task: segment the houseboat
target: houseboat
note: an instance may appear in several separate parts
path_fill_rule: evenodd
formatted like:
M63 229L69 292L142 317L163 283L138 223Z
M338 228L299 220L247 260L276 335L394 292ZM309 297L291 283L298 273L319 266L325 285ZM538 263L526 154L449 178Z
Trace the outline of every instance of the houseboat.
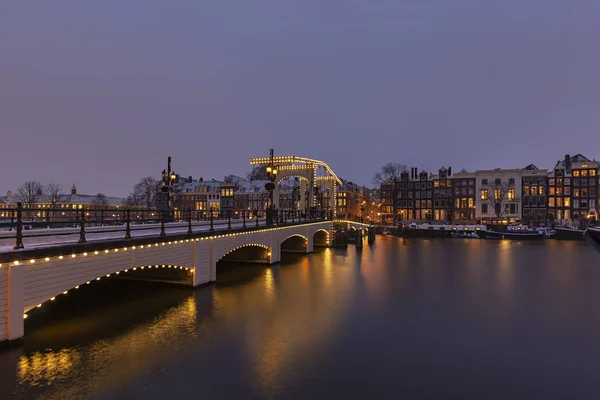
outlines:
M402 237L450 237L452 233L463 232L469 233L476 232L487 229L482 225L460 225L438 224L428 224L430 223L420 224L412 223L408 225L403 225L402 230Z
M484 237L488 239L497 239L520 240L542 240L546 238L546 234L543 232L539 232L521 224L511 224L507 226L506 230L488 230L480 232L480 236Z

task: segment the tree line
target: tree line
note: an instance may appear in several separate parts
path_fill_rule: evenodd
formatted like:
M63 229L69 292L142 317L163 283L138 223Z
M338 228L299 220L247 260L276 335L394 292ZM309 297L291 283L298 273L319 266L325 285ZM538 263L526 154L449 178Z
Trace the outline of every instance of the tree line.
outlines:
M62 203L66 194L60 185L52 182L46 185L44 185L38 181L32 180L21 184L14 194L15 200L22 203L25 208L34 208L37 204L46 203L56 206L57 204ZM92 201L93 205L103 206L107 206L109 203L104 193L97 193Z

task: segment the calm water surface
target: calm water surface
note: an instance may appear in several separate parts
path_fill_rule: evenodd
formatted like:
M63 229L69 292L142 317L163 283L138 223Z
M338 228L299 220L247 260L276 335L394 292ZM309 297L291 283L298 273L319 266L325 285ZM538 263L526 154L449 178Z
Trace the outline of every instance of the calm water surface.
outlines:
M600 380L600 256L583 243L564 242L526 243L450 239L405 241L390 237L379 237L376 245L359 250L326 249L306 257L293 255L280 265L271 267L238 264L220 267L218 284L196 290L159 284L108 280L65 297L31 315L26 324L26 338L22 348L0 352L0 398L85 399L243 398L248 399L364 398L581 399L598 399Z

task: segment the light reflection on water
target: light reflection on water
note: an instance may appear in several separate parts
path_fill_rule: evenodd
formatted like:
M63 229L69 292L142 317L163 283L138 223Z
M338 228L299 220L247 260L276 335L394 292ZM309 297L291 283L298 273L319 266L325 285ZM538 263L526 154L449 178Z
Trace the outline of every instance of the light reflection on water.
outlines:
M566 368L556 368L566 386L583 376L568 373L596 359L600 351L595 339L600 332L596 310L600 297L596 282L600 282L597 255L581 243L557 243L535 244L465 240L406 240L382 236L374 245L358 249L324 249L308 256L288 255L280 266L244 265L222 266L218 284L195 290L125 282L107 283L91 295L83 295L71 304L54 304L38 316L49 320L29 328L23 348L0 353L0 393L14 393L16 397L52 399L115 398L160 398L202 394L207 398L271 397L319 398L353 398L380 393L382 397L419 396L423 387L434 387L446 394L472 393L486 399L486 386L505 396L521 394L525 380L530 387L540 386L549 373L538 377L534 363L562 362ZM469 385L454 370L480 377ZM499 386L492 377L506 375L510 369L512 375ZM538 338L534 347L522 338L532 336ZM577 337L565 326L579 326ZM590 384L599 377L587 370ZM423 368L431 362L435 369Z

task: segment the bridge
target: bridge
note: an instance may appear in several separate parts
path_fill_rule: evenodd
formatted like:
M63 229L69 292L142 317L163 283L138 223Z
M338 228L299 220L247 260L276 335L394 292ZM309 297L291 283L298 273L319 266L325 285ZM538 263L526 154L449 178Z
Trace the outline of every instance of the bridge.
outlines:
M14 240L14 246L0 246L0 317L0 341L18 339L24 336L24 320L49 302L104 279L138 279L163 281L195 287L217 281L217 264L224 262L235 262L273 264L280 262L282 252L311 253L315 247L332 246L334 234L333 213L316 212L309 214L290 211L269 225L262 214L227 215L223 218L190 211L178 222L138 220L133 210L120 210L121 216L115 215L115 224L108 226L93 226L95 222L89 215L92 210L73 210L78 216L78 228L68 227L23 231L24 224L19 209L16 231L2 232L0 239ZM348 221L336 220L336 226L364 231L368 225ZM317 181L314 174L305 177L308 187L315 187ZM334 191L336 179L328 180Z

